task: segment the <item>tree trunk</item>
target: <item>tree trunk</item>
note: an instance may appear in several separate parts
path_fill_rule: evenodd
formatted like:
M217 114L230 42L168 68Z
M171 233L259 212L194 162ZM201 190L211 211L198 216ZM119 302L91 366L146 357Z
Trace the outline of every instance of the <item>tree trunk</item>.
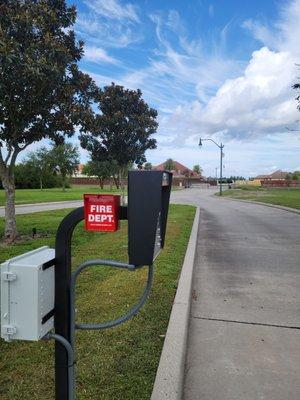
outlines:
M126 197L125 188L125 176L127 169L127 167L125 166L121 167L120 168L119 173L121 189L121 205L125 205L125 195Z
M119 178L121 189L121 191L125 193L125 181L126 175L125 177L127 170L127 166L121 166L119 170Z
M40 190L43 191L43 184L41 176L40 179Z
M114 178L113 178L117 189L119 189L119 185L120 186L118 177L114 176Z
M11 172L10 174L8 168L2 172L2 182L5 193L5 239L8 243L12 243L16 239L17 235L16 219L15 214L15 189L14 176Z
M102 190L104 186L104 182L103 178L99 177L98 176L99 181L99 185Z
M62 175L62 191L65 192L66 188L66 176L64 175Z

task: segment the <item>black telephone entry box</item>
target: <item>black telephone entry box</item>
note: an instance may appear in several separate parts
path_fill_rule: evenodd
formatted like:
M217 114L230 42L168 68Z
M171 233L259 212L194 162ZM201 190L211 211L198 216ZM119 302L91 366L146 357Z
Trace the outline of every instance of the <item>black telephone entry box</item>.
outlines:
M172 173L165 171L129 171L128 176L128 206L127 210L128 226L128 245L129 263L138 266L151 265L157 255L164 246L171 188L172 184Z

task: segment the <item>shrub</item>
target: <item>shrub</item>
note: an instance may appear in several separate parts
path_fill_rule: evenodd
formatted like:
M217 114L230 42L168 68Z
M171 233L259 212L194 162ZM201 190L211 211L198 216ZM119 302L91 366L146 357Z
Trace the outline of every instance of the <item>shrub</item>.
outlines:
M40 172L29 163L25 163L20 164L16 165L15 170L15 183L17 189L33 189L40 188ZM61 180L60 176L56 175L51 171L44 173L43 180L43 187L46 188L61 187Z

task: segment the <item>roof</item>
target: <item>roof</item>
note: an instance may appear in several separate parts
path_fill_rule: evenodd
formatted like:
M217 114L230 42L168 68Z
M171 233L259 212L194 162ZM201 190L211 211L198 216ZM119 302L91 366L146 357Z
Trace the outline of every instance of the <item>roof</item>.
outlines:
M259 175L255 178L258 179L285 179L285 178L288 173L281 170L277 170L272 173L263 175Z
M171 172L172 172L174 176L185 176L186 172L188 171L190 176L201 176L186 166L182 164L177 161L173 160L174 168ZM167 161L166 159L166 161L156 166L153 166L152 170L156 170L160 171L165 170L165 165Z

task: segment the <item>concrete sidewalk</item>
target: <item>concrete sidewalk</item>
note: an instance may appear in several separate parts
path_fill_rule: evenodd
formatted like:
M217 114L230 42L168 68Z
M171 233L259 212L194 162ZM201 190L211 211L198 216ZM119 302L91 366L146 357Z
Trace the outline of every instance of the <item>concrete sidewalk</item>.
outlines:
M201 205L201 217L193 285L193 295L185 373L184 400L300 400L300 394L300 240L300 216L287 211L256 204L225 201L213 196L207 191L194 189L172 194L173 201Z
M83 200L75 200L73 201L64 201L56 202L42 203L28 204L20 205L16 205L16 213L17 215L22 214L30 214L30 213L46 211L63 209L70 208L74 208L79 207L83 205ZM0 208L0 217L4 217L5 213L5 209L2 205Z

